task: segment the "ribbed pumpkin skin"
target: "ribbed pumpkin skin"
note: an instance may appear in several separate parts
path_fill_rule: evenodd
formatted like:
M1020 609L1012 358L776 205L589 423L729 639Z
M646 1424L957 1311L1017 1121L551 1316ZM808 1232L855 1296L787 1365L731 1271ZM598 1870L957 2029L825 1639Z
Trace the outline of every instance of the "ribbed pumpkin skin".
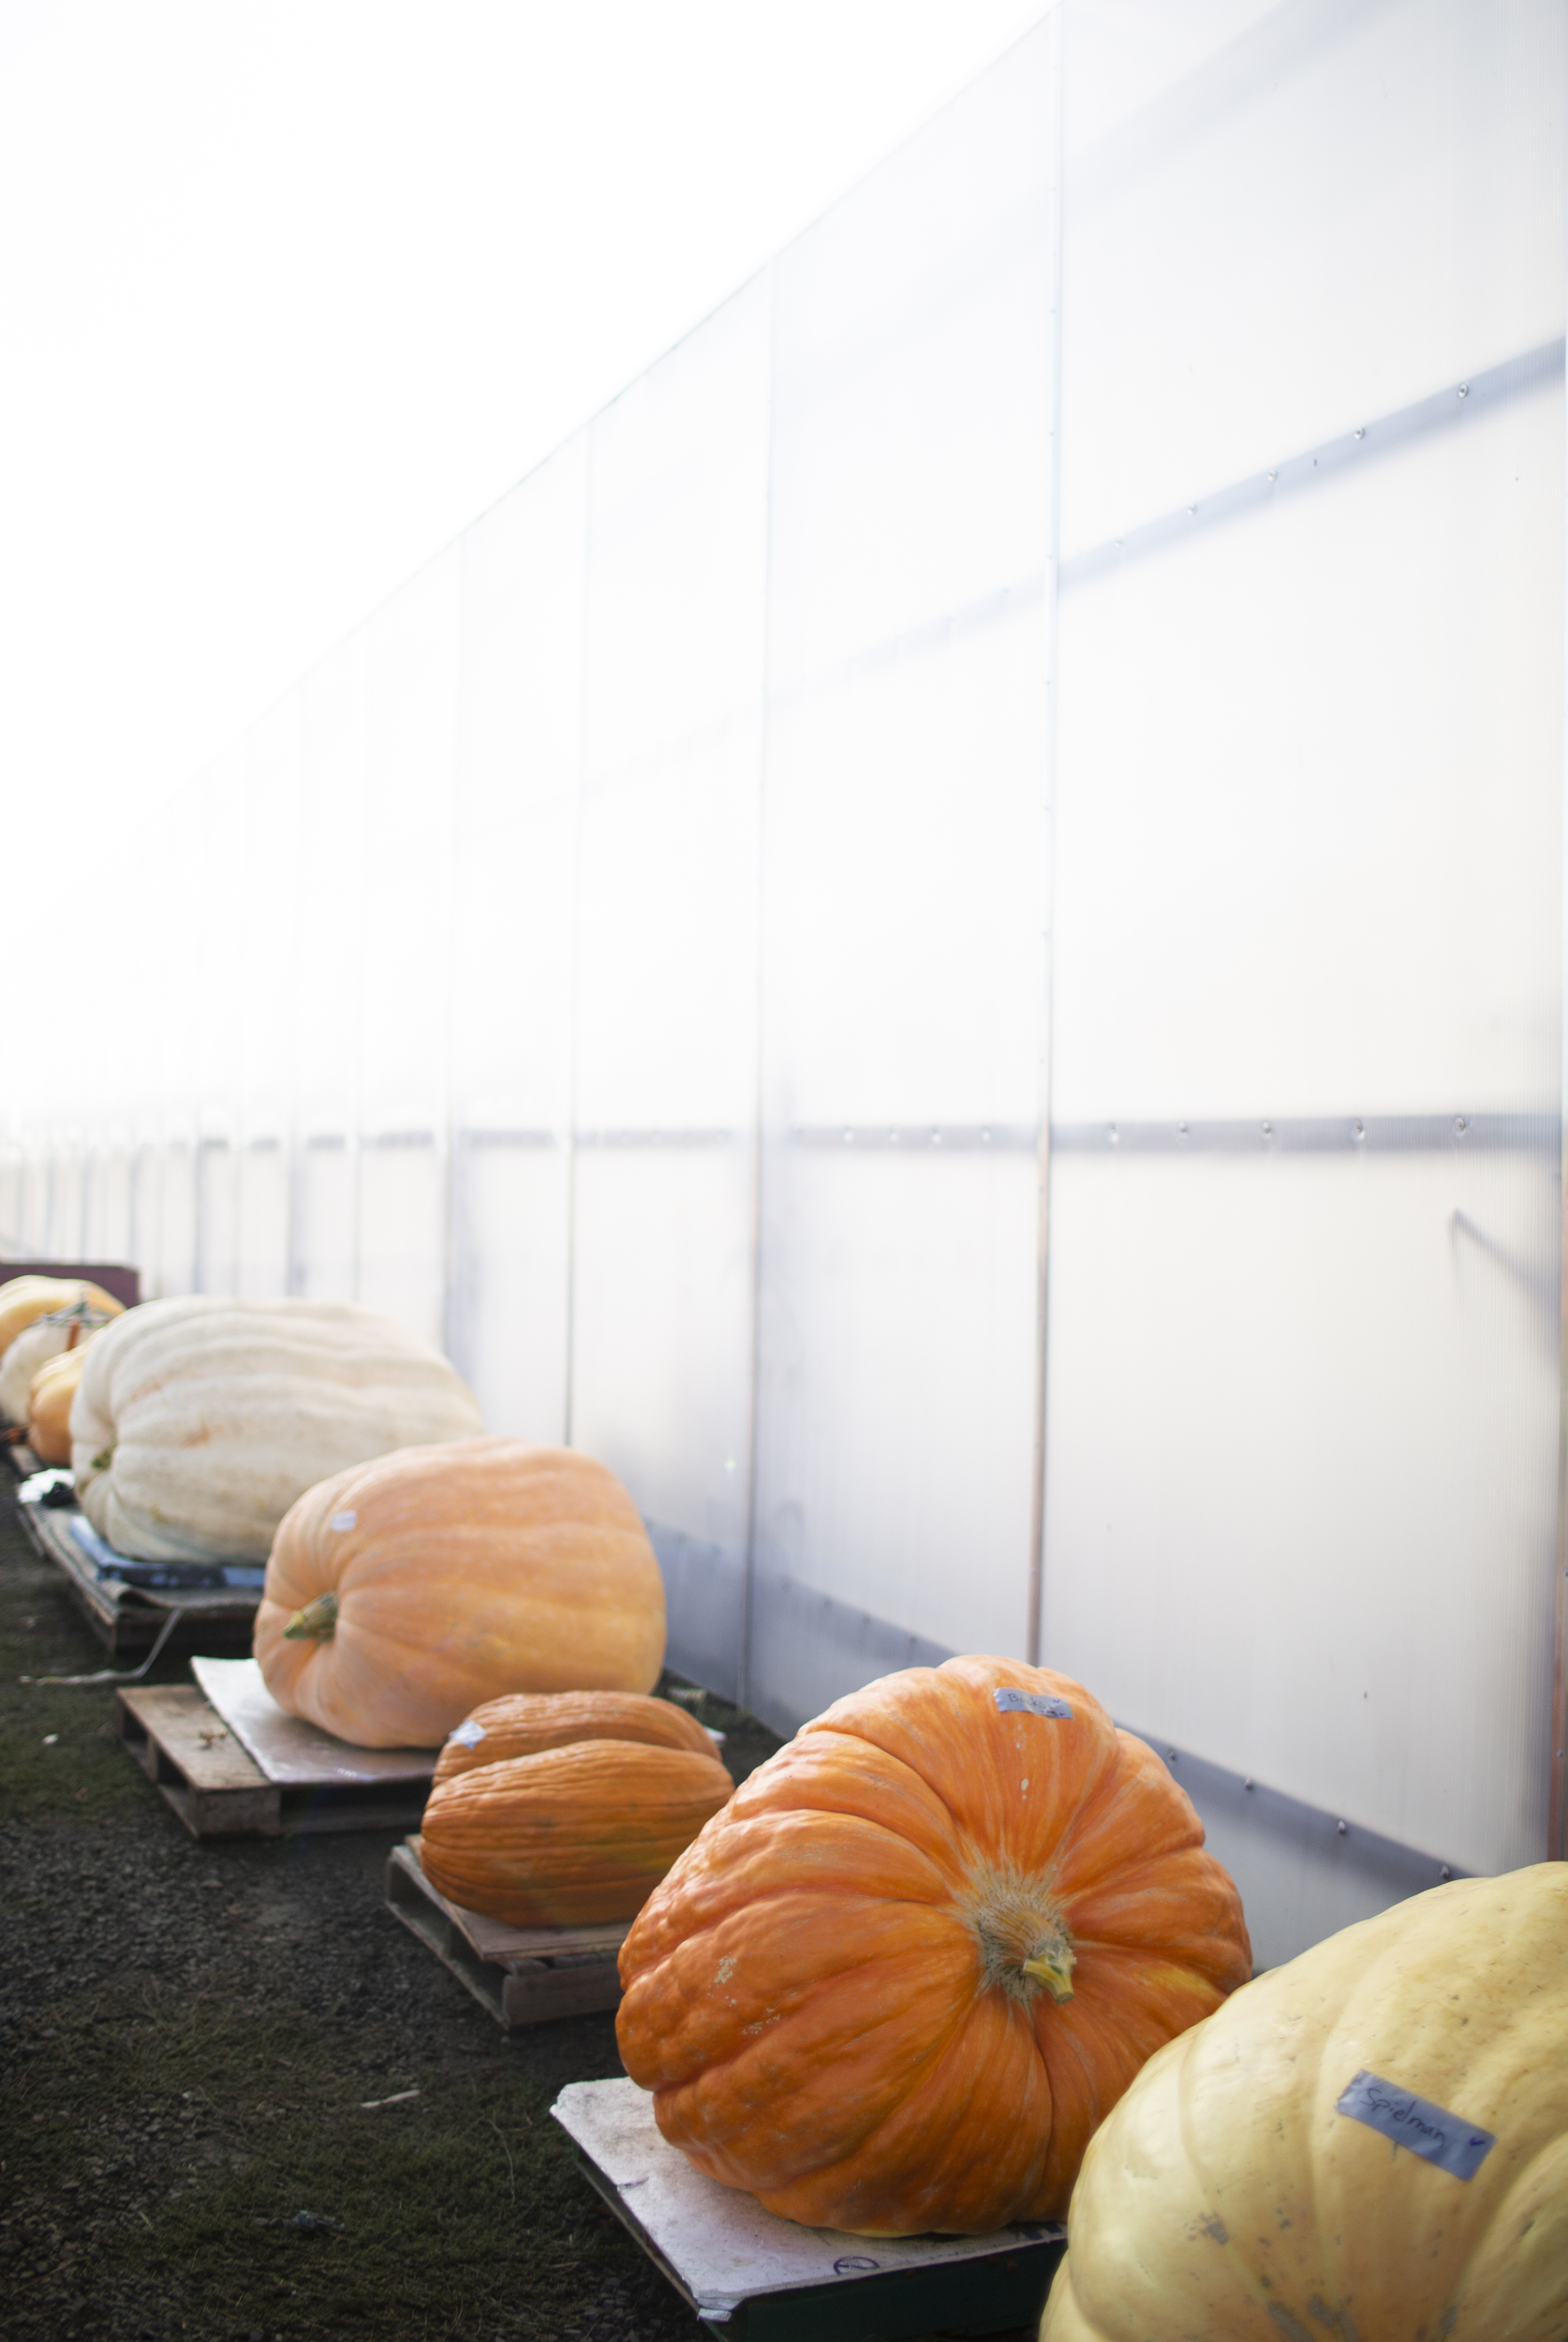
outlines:
M433 1776L437 1786L464 1771L588 1739L624 1741L684 1749L709 1758L716 1754L714 1742L690 1714L672 1702L629 1693L596 1691L555 1694L514 1694L481 1704L458 1729L466 1734L476 1728L481 1736L477 1741L450 1737L441 1750Z
M1249 1941L1235 1885L1204 1848L1197 1815L1159 1760L1069 1679L999 1659L971 1657L889 1677L836 1704L747 1781L653 1896L623 1948L619 2044L629 2074L655 2096L658 2127L700 2170L799 2222L877 2235L989 2231L1011 2221L1060 2216L1090 2135L1153 2051L1211 2012L1250 1972ZM1067 1699L1072 1720L997 1710L995 1692L1007 1687ZM1021 1964L1065 1952L1074 1957L1069 1998L1059 2001Z
M66 1312L51 1312L31 1322L12 1341L0 1363L0 1420L18 1425L27 1421L32 1386L39 1371L53 1358L81 1351L88 1338L107 1321L101 1316L90 1316L84 1309Z
M123 1554L151 1559L265 1559L281 1518L303 1491L351 1465L416 1442L462 1439L483 1430L478 1403L447 1360L395 1322L352 1304L191 1297L148 1303L120 1318L93 1346L72 1412L72 1461L80 1502L96 1529Z
M435 1786L422 1822L421 1855L425 1875L450 1900L516 1926L584 1925L630 1919L702 1827L731 1795L730 1774L713 1755L619 1740L588 1740L465 1771Z
M277 1528L253 1642L268 1687L281 1706L341 1738L363 1746L433 1746L481 1703L512 1690L648 1690L658 1678L665 1643L664 1591L658 1566L630 1497L605 1466L574 1452L496 1437L406 1449L334 1476L303 1495ZM335 1628L326 1639L285 1638L292 1615L329 1593L338 1600Z
M37 1318L84 1302L111 1318L124 1313L124 1304L89 1281L26 1275L0 1283L0 1358L19 1334Z
M43 1465L61 1467L71 1461L70 1413L94 1333L90 1332L74 1349L48 1358L33 1377L27 1402L27 1443Z
M1493 1879L1453 1881L1346 1930L1257 1980L1146 2067L1090 2147L1071 2205L1069 2245L1041 2325L1043 2342L1560 2342L1568 2329L1568 1865L1547 1863ZM1335 2108L1362 2068L1497 2137L1477 2172L1463 2182Z

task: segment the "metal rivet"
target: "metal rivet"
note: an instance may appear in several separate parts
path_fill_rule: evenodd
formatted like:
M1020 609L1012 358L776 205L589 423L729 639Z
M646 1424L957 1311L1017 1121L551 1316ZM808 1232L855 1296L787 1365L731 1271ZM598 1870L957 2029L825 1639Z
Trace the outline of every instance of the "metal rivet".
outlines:
M1462 1115L1455 1118L1454 1126L1456 1134L1460 1135L1464 1134L1467 1127L1466 1119Z
M1247 1777L1244 1781L1244 1788L1248 1791L1251 1791L1255 1788L1255 1784L1252 1778Z
M1450 1866L1444 1864L1441 1866L1440 1876L1442 1880L1449 1880L1452 1875Z
M1342 1835L1348 1834L1348 1824L1345 1820L1341 1819L1337 1822L1337 1833Z
M1270 469L1266 475L1269 482L1273 482L1277 481L1278 475L1277 470Z
M1114 1123L1108 1126L1107 1136L1107 1144L1114 1146L1118 1143L1118 1133L1117 1127Z
M1267 1120L1264 1120L1261 1126L1263 1134L1266 1136L1272 1134L1272 1128L1271 1123Z
M1364 428L1357 428L1354 435L1355 440L1359 441L1364 438L1365 433Z
M1178 1124L1178 1135L1184 1137L1189 1134L1189 1125L1184 1121Z
M1190 505L1187 510L1190 516L1195 515L1196 509L1196 505Z
M1354 1121L1354 1135L1357 1141L1363 1140L1365 1136L1365 1127L1363 1121L1358 1119Z
M1178 1753L1175 1748L1171 1748L1168 1752L1168 1761L1173 1763L1177 1762Z
M1457 396L1461 399L1468 397L1469 388L1469 384L1462 384L1457 387Z

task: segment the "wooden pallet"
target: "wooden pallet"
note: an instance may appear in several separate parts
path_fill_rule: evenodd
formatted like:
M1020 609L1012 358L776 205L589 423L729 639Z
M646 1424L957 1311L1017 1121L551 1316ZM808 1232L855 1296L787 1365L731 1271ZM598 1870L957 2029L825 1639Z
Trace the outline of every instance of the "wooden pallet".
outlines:
M249 1650L260 1590L221 1588L150 1590L102 1576L72 1537L68 1525L76 1507L58 1508L22 1502L15 1509L37 1552L59 1571L68 1596L111 1655L143 1655L151 1650L176 1613L180 1622L175 1633L187 1650L192 1637L207 1651Z
M706 2177L658 2134L650 2095L626 2078L566 2085L551 2111L576 2148L579 2171L718 2342L895 2342L895 2337L1033 2332L1065 2244L1065 2228L1056 2223L1020 2224L989 2236L872 2238L801 2225L766 2212L751 2195Z
M421 1865L419 1838L411 1837L389 1860L386 1887L387 1906L466 1986L497 2022L509 2030L563 2017L613 2010L622 1997L615 1958L631 1922L574 1928L525 1930L511 1927L448 1901L427 1879Z
M232 1835L275 1836L329 1833L362 1829L405 1828L422 1814L429 1781L342 1782L324 1774L318 1781L280 1784L269 1778L197 1685L123 1687L116 1696L119 1739L198 1839Z

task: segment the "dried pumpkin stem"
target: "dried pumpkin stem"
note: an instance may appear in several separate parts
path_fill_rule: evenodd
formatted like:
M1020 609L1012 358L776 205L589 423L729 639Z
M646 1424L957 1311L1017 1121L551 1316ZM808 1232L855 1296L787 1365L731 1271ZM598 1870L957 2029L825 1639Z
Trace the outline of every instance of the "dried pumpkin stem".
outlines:
M284 1630L285 1638L295 1639L306 1638L328 1639L334 1634L339 1607L336 1592L328 1591L316 1597L292 1615Z
M1044 1985L1054 2002L1061 2005L1073 1997L1072 1976L1075 1961L1075 1954L1070 1943L1063 1937L1041 1946L1034 1954L1020 1964L1022 1974Z

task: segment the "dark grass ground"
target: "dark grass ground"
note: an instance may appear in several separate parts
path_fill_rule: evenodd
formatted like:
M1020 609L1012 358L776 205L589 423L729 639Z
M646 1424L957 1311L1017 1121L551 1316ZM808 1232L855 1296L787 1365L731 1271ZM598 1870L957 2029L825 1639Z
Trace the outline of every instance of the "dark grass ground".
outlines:
M36 1559L0 1479L0 2332L11 2342L194 2337L200 2342L687 2342L708 2334L581 2179L547 2108L563 2083L619 2073L611 2016L565 2020L508 2038L382 1905L382 1877L393 1833L197 1844L114 1739L112 1688L25 1685L21 1675L86 1671L107 1664L49 1566ZM762 1727L710 1700L699 1712L728 1734L725 1753L739 1779L777 1744ZM367 2109L364 2103L417 2088L416 2099ZM155 1680L189 1680L180 1658Z

